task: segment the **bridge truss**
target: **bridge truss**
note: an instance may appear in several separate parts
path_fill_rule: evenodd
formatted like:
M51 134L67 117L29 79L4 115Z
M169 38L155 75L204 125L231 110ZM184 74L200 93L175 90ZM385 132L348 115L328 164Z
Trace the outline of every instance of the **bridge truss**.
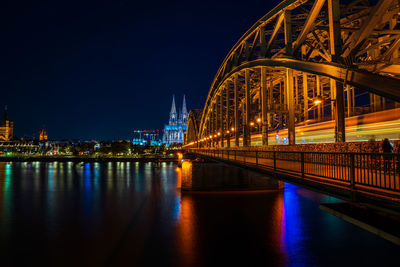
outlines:
M252 26L233 47L224 60L213 81L203 110L200 122L195 129L188 129L191 133L191 138L187 140L187 144L198 147L250 145L250 138L253 127L259 127L262 134L262 145L268 145L268 132L280 129L288 129L288 144L295 144L295 126L329 119L335 122L335 138L337 142L345 142L345 118L357 114L355 94L361 90L370 94L371 111L384 110L386 104L400 100L400 74L399 51L400 44L399 9L399 2L391 0L368 1L364 0L348 1L340 0L285 0L275 7Z

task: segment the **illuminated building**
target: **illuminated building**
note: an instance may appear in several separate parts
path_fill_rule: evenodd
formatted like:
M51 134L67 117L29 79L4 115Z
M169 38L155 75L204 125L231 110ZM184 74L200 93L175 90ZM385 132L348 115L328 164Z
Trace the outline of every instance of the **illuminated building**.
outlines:
M39 140L42 141L47 141L48 139L47 133L44 127L40 133Z
M157 129L155 130L135 130L133 131L134 135L134 137L132 140L132 144L134 145L145 146L143 145L159 146L162 144L160 139L159 138L159 130Z
M147 144L148 143L147 140L138 138L134 138L133 140L132 138L132 144L134 145L138 145L143 146Z
M172 105L170 113L169 124L164 127L163 143L170 145L175 143L179 144L183 144L184 135L186 132L187 122L188 118L188 114L186 106L185 95L183 98L183 103L181 111L180 109L179 117L176 111L175 99L173 95Z
M13 137L13 122L8 119L7 108L7 106L5 106L4 115L3 119L0 124L0 141L11 141Z

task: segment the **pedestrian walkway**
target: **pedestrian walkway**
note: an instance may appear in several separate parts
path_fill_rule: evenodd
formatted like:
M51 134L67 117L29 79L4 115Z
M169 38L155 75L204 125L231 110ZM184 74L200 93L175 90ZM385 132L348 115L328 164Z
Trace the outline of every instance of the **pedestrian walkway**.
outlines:
M320 183L342 188L348 190L362 192L382 198L388 198L400 202L400 154L347 153L304 152L261 151L232 150L214 149L210 150L202 149L197 149L190 151L202 155L207 156L254 167L278 173L288 174L294 177Z

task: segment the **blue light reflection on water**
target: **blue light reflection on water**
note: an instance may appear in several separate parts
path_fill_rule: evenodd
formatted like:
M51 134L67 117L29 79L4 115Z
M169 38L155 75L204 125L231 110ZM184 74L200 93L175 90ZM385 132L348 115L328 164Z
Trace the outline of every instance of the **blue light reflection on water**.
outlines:
M178 223L180 219L181 209L181 197L182 196L178 195L177 196L175 199L173 211L173 220L176 222L174 223Z
M83 178L84 182L84 190L85 194L89 195L91 190L91 171L91 164L89 163L85 163L84 166L84 174Z
M11 221L10 219L12 216L12 187L11 189L12 181L12 167L10 163L0 162L0 169L4 169L4 186L2 191L3 197L2 203L3 201L2 210L3 208L2 216L3 220L0 220L2 225L4 229L8 229L11 225Z
M11 177L12 173L11 164L9 163L5 163L1 162L4 164L5 164L5 176L4 191L9 191L11 184Z
M55 227L53 227L56 223L57 218L56 213L57 206L56 199L55 179L55 173L53 172L57 172L57 169L53 168L56 163L57 162L53 162L51 163L39 163L41 164L45 167L47 167L47 183L46 198L47 214L46 219L47 223L47 227L52 234L56 233L55 232Z
M101 174L101 168L100 164L96 162L97 163L94 163L93 167L94 177L94 181L95 189L100 189L98 188L100 184Z
M387 252L396 249L393 244L381 238L339 218L319 209L319 204L324 203L331 203L342 202L341 200L328 196L313 192L297 186L285 183L284 196L283 194L284 208L281 226L281 243L286 254L288 266L339 266L346 260L346 265L352 265L373 266L378 263L382 266L393 266L391 258L395 255Z
M83 173L82 179L83 185L83 194L82 201L83 209L83 213L86 218L89 218L91 211L92 205L95 205L94 201L93 201L95 198L92 191L92 175L91 164L86 162L83 166L82 174Z
M285 183L285 187L283 197L284 206L281 224L283 228L281 232L281 241L285 249L287 255L289 266L291 262L296 262L296 266L308 266L313 260L314 256L311 251L307 249L304 245L308 238L308 233L304 231L308 228L304 227L302 210L301 208L300 197L297 191L298 187L288 183Z
M53 163L48 163L48 191L53 191L54 189L54 178L53 167Z

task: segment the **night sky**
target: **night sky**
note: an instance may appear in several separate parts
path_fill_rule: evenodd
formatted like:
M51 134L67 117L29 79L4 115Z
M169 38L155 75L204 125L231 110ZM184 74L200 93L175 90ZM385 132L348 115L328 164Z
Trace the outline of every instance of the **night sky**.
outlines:
M213 78L223 59L243 33L280 1L276 0L218 1L117 1L105 0L33 1L1 0L0 5L0 63L1 109L8 104L9 118L14 121L15 136L19 137L36 135L45 124L50 139L60 139L107 140L132 138L132 129L161 129L168 120L173 93L175 94L178 108L182 105L182 96L186 94L188 109L202 108Z

